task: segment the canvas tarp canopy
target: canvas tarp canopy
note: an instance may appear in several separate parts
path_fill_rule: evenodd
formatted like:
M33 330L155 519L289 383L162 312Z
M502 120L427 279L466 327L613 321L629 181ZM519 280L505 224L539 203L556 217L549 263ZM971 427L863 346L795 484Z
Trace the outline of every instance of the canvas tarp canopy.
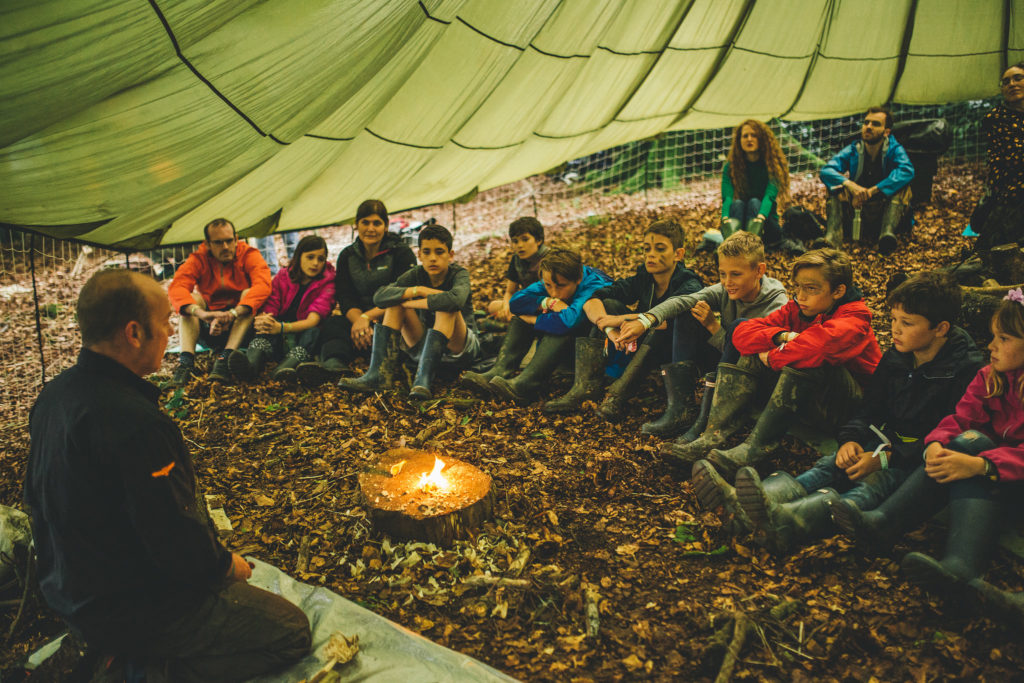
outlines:
M392 211L454 199L545 171L569 159L671 130L717 128L753 118L819 119L854 113L884 101L926 105L993 96L1003 66L1024 59L1024 0L350 0L5 0L0 6L0 223L125 249L202 240L202 226L214 217L227 217L250 236L348 221L363 198L381 198Z

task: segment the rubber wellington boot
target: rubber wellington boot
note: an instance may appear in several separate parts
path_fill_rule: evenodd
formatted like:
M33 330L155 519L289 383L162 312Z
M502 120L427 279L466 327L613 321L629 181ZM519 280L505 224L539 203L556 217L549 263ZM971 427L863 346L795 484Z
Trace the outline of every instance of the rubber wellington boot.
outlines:
M604 356L602 340L588 337L580 337L575 340L575 369L574 384L567 393L560 397L545 402L541 410L548 413L568 413L578 411L584 401L597 399L601 396L603 385Z
M409 393L409 400L426 400L432 397L430 388L436 368L439 364L450 339L442 333L435 329L429 329L426 333L414 381Z
M789 502L775 505L770 516L769 523L760 528L764 533L762 538L755 537L758 543L762 544L774 553L783 554L802 544L824 537L834 530L831 512L832 507L840 500L839 495L834 489L828 488L812 492L805 496Z
M339 380L338 385L342 389L351 391L369 393L385 390L388 384L385 377L394 374L394 367L397 363L397 348L394 342L397 341L397 331L382 324L374 325L370 364L365 374L358 378L343 378Z
M984 614L996 617L1013 624L1020 628L1024 628L1024 592L1014 592L1002 590L979 578L970 581L968 585L980 605L980 611Z
M877 248L880 254L887 255L893 252L898 247L898 242L895 235L895 231L906 210L906 206L894 201L889 201L886 206L883 214Z
M314 361L307 361L299 364L296 370L296 376L298 381L305 386L312 387L336 380L346 370L346 366L338 357L330 357L320 362Z
M672 458L675 463L684 466L688 472L695 461L706 456L709 451L724 444L729 437L739 429L741 422L740 417L750 401L756 394L758 382L758 376L734 364L720 363L718 367L718 375L716 391L713 399L707 427L700 437L689 443L669 443L662 446L661 453Z
M639 386L646 378L650 368L652 353L650 344L641 344L630 360L622 375L608 386L604 399L598 407L598 413L608 421L617 421L625 414L628 401L632 400L639 390Z
M692 468L691 477L698 500L704 509L715 511L721 510L719 516L724 526L727 526L734 535L748 533L754 527L738 500L736 489L721 477L711 464L704 460L698 460Z
M739 219L733 218L727 218L721 223L720 230L723 240L727 238L741 229L742 223Z
M549 380L554 369L567 355L574 338L568 335L545 335L538 341L534 355L531 361L518 376L511 380L496 375L490 382L494 395L511 400L523 405L528 404L534 400L541 389Z
M902 568L910 581L936 591L950 591L962 586L965 582L980 576L988 562L991 551L996 541L996 532L998 521L998 507L996 501L986 498L955 498L949 502L949 517L950 523L944 557L939 561L923 553L913 552L905 556L902 562Z
M254 380L262 373L268 356L272 349L270 342L266 338L258 337L253 339L245 353L236 349L228 356L228 364L232 374L239 380L250 382Z
M736 493L740 504L754 527L763 531L772 523L773 512L779 505L805 497L808 493L805 488L786 472L777 471L762 481L755 469L751 467L742 467L736 475Z
M782 372L765 409L761 413L751 433L743 443L727 450L711 450L707 458L726 479L733 480L739 468L760 462L779 446L779 441L816 393L817 376L786 366Z
M695 361L682 361L661 366L662 375L667 397L665 412L654 421L644 423L641 428L641 433L666 438L670 438L681 434L697 420L699 410L694 399L694 390L698 371Z
M833 506L833 520L842 533L855 541L859 550L871 554L879 554L888 550L906 532L918 526L942 509L948 499L948 490L928 476L924 467L920 466L912 472L899 488L877 508L871 511L862 511L853 503L843 498Z
M302 347L296 346L291 349L281 363L280 362L271 375L271 379L291 383L296 382L297 378L296 368L302 363L310 359L309 353Z
M841 249L843 245L843 203L838 195L829 195L826 204L826 231L823 240L826 244L821 246L830 246L837 249ZM817 249L822 240L817 240L813 246Z
M705 430L707 425L715 390L717 376L717 372L712 372L705 375L704 380L705 390L701 400L699 415L690 427L675 441L678 443L688 443L697 439Z
M460 382L462 386L485 396L490 396L492 392L490 381L495 377L509 377L517 370L528 352L535 336L534 327L518 318L514 318L509 325L501 346L495 363L489 371L483 373L469 372L463 373Z

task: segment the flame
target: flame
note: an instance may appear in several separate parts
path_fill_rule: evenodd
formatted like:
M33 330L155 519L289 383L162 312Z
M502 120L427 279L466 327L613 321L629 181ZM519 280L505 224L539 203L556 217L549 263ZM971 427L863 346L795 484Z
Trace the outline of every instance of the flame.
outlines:
M444 467L444 462L435 456L434 466L430 474L425 473L421 473L417 486L420 490L427 491L445 491L451 488L451 483L440 473Z
M390 473L393 477L399 475L406 462L406 460L403 460L391 466Z

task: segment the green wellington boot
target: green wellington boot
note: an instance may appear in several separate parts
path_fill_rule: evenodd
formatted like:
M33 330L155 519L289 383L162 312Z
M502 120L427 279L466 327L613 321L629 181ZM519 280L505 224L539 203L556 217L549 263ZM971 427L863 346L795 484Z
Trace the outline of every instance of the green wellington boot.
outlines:
M644 423L641 428L641 433L664 438L670 438L681 434L697 420L699 410L694 399L694 390L699 370L694 361L682 361L663 365L661 369L667 397L665 412L654 421Z
M546 401L541 410L548 413L569 413L578 411L584 401L597 399L602 395L603 383L604 357L602 340L588 337L580 337L575 339L575 366L574 383L568 392L562 396Z
M515 317L509 324L495 363L490 370L483 373L468 371L463 374L460 380L462 386L484 396L492 396L492 390L490 382L495 376L508 377L514 374L519 367L533 342L535 335L533 326Z
M360 378L341 378L338 383L339 388L350 391L368 393L386 390L389 384L388 377L393 377L398 363L398 353L397 344L398 332L382 324L374 325L370 364L368 370Z
M544 385L550 381L551 375L555 368L567 355L574 338L569 336L544 335L537 343L535 352L531 361L518 376L510 380L500 376L493 377L490 383L493 392L496 396L510 400L522 405L528 404L534 400Z
M738 535L750 532L753 527L750 520L740 504L737 496L736 489L721 477L711 464L704 460L698 460L692 468L691 479L700 504L705 509L713 511L721 510L719 516L724 526L727 526L734 535Z
M621 376L610 384L606 391L605 397L596 411L605 419L611 421L617 421L625 415L627 403L635 397L641 384L647 376L652 356L652 350L650 344L641 344L636 351Z

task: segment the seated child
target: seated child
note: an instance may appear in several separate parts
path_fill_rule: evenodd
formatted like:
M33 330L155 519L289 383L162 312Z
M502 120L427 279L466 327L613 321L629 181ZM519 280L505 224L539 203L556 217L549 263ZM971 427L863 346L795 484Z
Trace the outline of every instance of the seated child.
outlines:
M662 454L672 455L689 468L703 456L728 480L732 480L740 467L757 463L778 445L778 441L798 416L815 422L834 425L845 423L861 399L861 387L880 361L881 353L870 323L872 315L852 281L852 268L849 256L832 248L809 251L795 260L792 269L797 297L766 317L739 322L731 338L742 357L737 363L719 363L718 380L706 430L692 443L663 445ZM745 443L728 450L717 450L741 427L742 417L756 397L760 387L775 384L772 395Z
M583 265L579 254L568 249L552 248L540 260L541 280L514 294L510 300L510 309L518 319L532 328L532 332L540 335L532 360L515 379L510 380L499 375L492 378L489 383L494 394L521 403L530 403L549 380L552 372L573 347L573 338L588 335L591 322L583 315L583 304L590 299L594 292L610 283L610 279L599 270Z
M696 292L703 284L699 276L682 264L685 253L683 229L673 221L662 220L652 223L644 233L642 245L645 259L632 276L620 279L596 291L582 308L594 326L587 337L577 337L575 344L575 382L567 394L544 403L544 412L572 412L578 410L583 401L596 399L602 394L605 359L605 338L615 345L618 340L620 329L626 321L638 318L626 308L635 305L641 310L647 310L668 298ZM649 360L658 359L663 362L671 355L672 332L669 325L647 336L634 353L628 353L629 361L621 376L609 386L607 394L599 411L609 420L621 416L626 401L635 395L639 382L646 376Z
M960 309L961 291L958 283L946 274L929 272L917 275L894 289L888 298L893 344L883 355L866 388L864 400L856 416L838 431L838 451L820 458L812 468L796 477L778 471L762 482L753 468L739 469L734 490L706 460L695 463L692 479L702 506L711 510L720 507L743 525L749 521L760 532L758 540L779 554L832 532L831 503L841 498L852 502L861 510L875 509L920 464L924 446L923 437L953 409L982 364L982 355L967 332L949 322Z
M509 308L509 300L514 293L539 280L539 261L549 249L544 243L544 228L535 217L519 217L509 225L508 234L514 252L504 277L505 283L505 292L502 299L489 301L486 308L489 316L504 322L510 322L514 317Z
M272 280L271 292L254 321L256 335L244 353L238 350L233 351L228 358L228 365L234 377L246 381L253 381L262 373L267 360L282 360L271 375L272 379L294 381L296 367L311 358L311 351L316 345L321 321L330 316L333 307L335 274L334 269L327 261L327 244L321 236L307 235L300 240L287 269L279 270Z
M739 358L727 338L738 320L763 316L783 306L789 299L781 282L765 275L766 269L764 244L758 236L742 231L731 235L717 247L719 282L694 293L671 297L646 312L644 321L629 322L622 326L621 340L628 342L644 334L644 322L650 322L654 328L663 322L673 321L671 352L671 362L661 367L667 396L666 411L657 419L642 425L642 433L668 438L684 433L681 442L694 441L704 430L714 393L716 370L719 361L734 362ZM708 371L703 399L699 408L694 402L693 391L696 380ZM720 314L721 320L716 319L715 313Z
M363 376L355 379L341 378L338 386L351 391L373 392L385 389L388 378L393 375L397 358L392 340L401 336L403 351L418 363L417 372L409 394L409 399L430 399L432 379L439 362L463 366L475 362L480 350L471 301L471 285L469 271L453 263L453 238L445 226L429 225L420 230L418 254L421 265L406 271L393 284L380 288L373 297L374 305L384 310L383 322L374 326L370 366Z
M951 415L947 416L925 437L924 466L916 468L890 497L872 511L861 511L852 501L840 500L833 507L833 519L842 531L856 539L861 547L881 549L892 545L899 537L923 523L948 504L950 524L944 556L940 561L918 551L907 554L902 563L903 570L913 582L949 591L981 576L997 540L997 525L1005 513L1005 507L1019 497L1020 482L1024 480L1024 292L1012 289L993 315L990 363L977 373Z

